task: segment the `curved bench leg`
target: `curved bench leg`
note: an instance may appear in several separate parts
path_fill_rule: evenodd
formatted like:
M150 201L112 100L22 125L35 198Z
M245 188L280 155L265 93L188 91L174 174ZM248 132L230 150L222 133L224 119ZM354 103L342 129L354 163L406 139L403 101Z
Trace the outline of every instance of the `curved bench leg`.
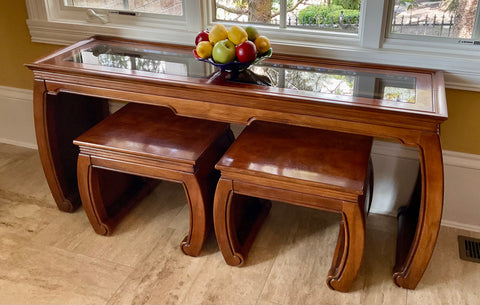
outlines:
M207 235L208 231L211 226L211 203L209 199L209 189L204 180L194 175L185 175L183 182L183 186L185 191L190 214L190 223L189 232L182 242L180 246L183 253L190 256L198 256L202 248Z
M241 266L244 262L244 258L242 254L237 252L238 250L238 242L236 239L235 227L231 222L230 212L233 196L233 182L224 178L220 178L216 189L214 201L214 226L218 245L227 264L233 266Z
M104 208L101 195L99 191L98 171L91 165L90 156L79 153L77 165L77 171L78 185L82 203L89 220L96 233L103 235L108 235L111 231L111 229L105 222L108 218L107 214Z
M246 260L251 247L271 208L271 201L249 196L242 193L235 193L233 190L234 181L223 178L220 178L215 194L214 207L214 220L216 237L221 251L227 264L234 266L240 266L244 264Z
M365 222L362 213L358 204L350 203L344 203L343 206L342 220L340 224L340 228L339 235L331 268L328 274L327 280L327 284L331 289L343 292L346 292L350 289L357 274L361 263L364 249L365 231Z

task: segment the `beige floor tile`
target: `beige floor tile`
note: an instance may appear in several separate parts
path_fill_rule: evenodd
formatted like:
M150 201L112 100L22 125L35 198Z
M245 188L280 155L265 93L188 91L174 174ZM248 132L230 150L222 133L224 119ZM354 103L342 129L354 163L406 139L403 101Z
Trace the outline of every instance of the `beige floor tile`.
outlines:
M161 233L162 237L166 242L157 244L154 250L148 255L110 299L108 304L175 304L180 302L186 295L206 260L204 256L205 251L202 252L202 256L196 258L184 255L180 250L178 240L184 236L184 232L169 228Z
M56 207L50 192L43 173L40 160L37 151L23 148L9 148L14 146L6 145L2 144L0 151L0 197L28 202L47 207ZM5 146L9 147L6 150Z
M24 159L29 157L37 153L37 151L32 149L28 149L21 147L12 145L4 144L0 144L0 173L4 169L10 164L14 162L20 162Z
M207 257L202 266L203 268L192 284L186 296L178 303L185 304L256 304L271 268L274 260L266 260L265 257L269 255L266 249L259 248L248 257L248 264L242 267L233 267L226 264L220 252L217 252ZM160 301L161 297L159 296L151 301Z
M464 233L460 235L469 236L476 239L480 239L480 232L474 232L468 231L464 231Z
M339 227L339 215L331 213L304 208L289 206L285 216L290 215L295 215L291 231L284 236L280 250L277 256L258 303L297 304L327 304L346 303L359 304L363 280L358 278L350 294L343 294L332 291L326 286L326 277L331 264Z
M399 304L406 304L407 298L407 290L397 287L393 281L392 270L395 260L396 238L396 223L394 218L371 214L367 222L367 232L365 250L361 268L359 272L359 278L364 278L364 285L361 300L361 304L386 304L390 305Z
M74 254L70 252L48 247L32 248L27 246L11 253L9 258L0 263L1 274L0 279L0 303L5 304L104 304L133 269L105 261Z
M442 227L433 257L425 274L417 289L412 291L396 287L391 274L394 260L396 233L396 218L370 214L367 223L367 235L364 261L351 293L340 293L329 290L325 281L331 262L338 232L339 215L279 203L275 203L253 246L245 267L226 266L212 232L200 256L196 258L183 255L178 247L189 228L189 214L183 189L179 184L163 182L123 220L110 237L95 235L82 208L71 214L58 211L49 192L36 151L8 145L0 144L0 304L273 304L480 304L480 264L459 260L457 234L480 238L480 233Z
M31 242L32 238L48 225L60 212L55 209L42 207L35 204L31 204L24 201L15 200L0 197L0 257L1 259L8 249L15 249L23 246Z
M142 262L158 243L166 242L161 237L163 232L187 204L181 185L163 181L153 192L133 209L120 223L110 236L102 236L95 233L91 227L85 214L82 209L72 214L65 213L41 232L36 239L37 243L48 245L76 253L107 260L120 264L133 267ZM184 237L176 241L179 246ZM184 233L184 236L188 233L188 225Z
M32 238L41 230L48 225L58 212L52 209L39 207L39 206L22 202L9 201L2 198L0 198L0 258L6 249L20 247L31 241Z
M445 227L441 227L434 253L427 269L421 281L415 290L407 292L407 304L480 304L480 264L459 259L457 236L464 235L468 236L469 232L457 229Z
M144 280L147 284L138 284L140 292L134 293L125 291L131 289L127 287L119 289L121 293L116 297L112 299L110 303L136 303L140 300L147 301L151 304L161 303L184 304L255 304L260 294L273 262L275 250L265 246L267 245L271 236L279 238L276 234L270 234L268 229L261 231L258 241L253 246L245 267L231 267L225 263L216 243L213 233L209 236L200 257L196 258L179 255L176 249L176 241L184 229L177 229L173 235L170 242L174 242L175 247L158 248L154 250L146 261L148 262L142 270L141 275L134 273L135 282L140 283ZM151 274L150 278L144 274ZM274 209L273 214L279 209Z

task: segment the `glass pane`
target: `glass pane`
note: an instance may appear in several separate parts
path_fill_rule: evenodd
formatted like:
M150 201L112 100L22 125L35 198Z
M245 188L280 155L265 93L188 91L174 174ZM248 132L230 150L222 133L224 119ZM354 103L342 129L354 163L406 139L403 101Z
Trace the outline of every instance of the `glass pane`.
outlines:
M168 74L169 75L185 76L203 80L208 84L228 85L228 82L237 82L258 84L280 89L287 93L316 98L332 98L344 101L348 101L354 98L363 98L380 100L389 105L401 105L415 109L425 109L430 110L431 104L425 105L418 101L417 82L415 77L398 74L386 71L358 71L353 68L342 69L329 66L315 66L288 64L280 64L273 61L263 61L242 72L221 72L215 69L212 65L195 59L190 51L178 52L171 49L145 49L141 47L128 47L105 44L98 44L92 47L83 48L77 51L73 56L66 58L67 61L83 64L85 68L102 66L120 72L128 70L140 71L150 73L152 77Z
M319 30L333 30L347 32L357 33L360 13L360 6L361 0L285 0L287 7L285 25L288 27L296 27ZM281 24L280 20L281 16L280 11L280 0L216 0L216 19L222 21L231 21L247 23L276 24Z
M188 73L186 65L190 62L197 62L192 58L191 54L178 53L173 53L165 51L159 51L131 48L115 47L104 44L100 44L92 48L85 49L66 60L74 62L107 67L156 73L178 75L197 77L203 77L205 73L197 74Z
M287 18L286 22L287 26L291 27L312 28L310 29L337 31L345 32L358 33L358 28L360 17L360 10L361 0L316 0L314 1L301 1L302 3L297 7L295 9L289 8L287 12Z
M279 12L280 8L279 1L267 0L259 0L255 1L251 0L216 0L216 20L231 21L248 23L277 24L279 23Z
M472 35L474 31L475 19L477 14L478 0L443 0L439 1L411 0L395 0L394 12L393 13L391 33L440 37L472 39Z
M64 5L74 7L95 8L127 11L142 12L180 16L184 15L183 14L182 0L64 0Z

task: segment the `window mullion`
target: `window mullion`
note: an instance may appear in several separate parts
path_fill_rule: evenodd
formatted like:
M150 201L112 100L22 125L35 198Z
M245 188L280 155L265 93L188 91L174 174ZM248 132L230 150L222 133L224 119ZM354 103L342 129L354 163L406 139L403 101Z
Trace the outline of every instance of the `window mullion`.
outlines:
M383 18L387 15L388 5L388 0L363 0L361 6L361 12L359 34L360 46L368 48L380 48L383 44L385 33L385 23L387 18Z
M472 33L472 39L475 40L480 40L480 0L477 5L476 15L475 18L474 25Z
M203 23L204 19L203 18L203 14L206 7L205 3L202 1L184 1L183 2L184 13L186 22L186 26L187 30L193 32L197 32L201 29L203 29L205 25Z
M286 28L287 18L287 0L280 0L280 28Z

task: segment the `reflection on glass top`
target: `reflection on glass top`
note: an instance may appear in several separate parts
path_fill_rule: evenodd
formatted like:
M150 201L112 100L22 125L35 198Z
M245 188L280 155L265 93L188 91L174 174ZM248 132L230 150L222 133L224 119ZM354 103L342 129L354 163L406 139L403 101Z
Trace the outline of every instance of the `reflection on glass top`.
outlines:
M257 75L258 79L267 80L260 83L280 88L295 90L303 95L310 96L327 95L361 97L386 101L398 102L412 105L416 103L416 78L408 76L357 71L286 64L279 64L272 62L262 62L250 68L249 75ZM191 53L179 53L162 50L152 50L128 47L122 47L104 44L100 44L90 48L86 48L65 60L84 64L136 71L142 71L160 74L176 75L208 79L218 77L214 67L206 63L195 60ZM241 77L228 79L230 81L244 82Z

